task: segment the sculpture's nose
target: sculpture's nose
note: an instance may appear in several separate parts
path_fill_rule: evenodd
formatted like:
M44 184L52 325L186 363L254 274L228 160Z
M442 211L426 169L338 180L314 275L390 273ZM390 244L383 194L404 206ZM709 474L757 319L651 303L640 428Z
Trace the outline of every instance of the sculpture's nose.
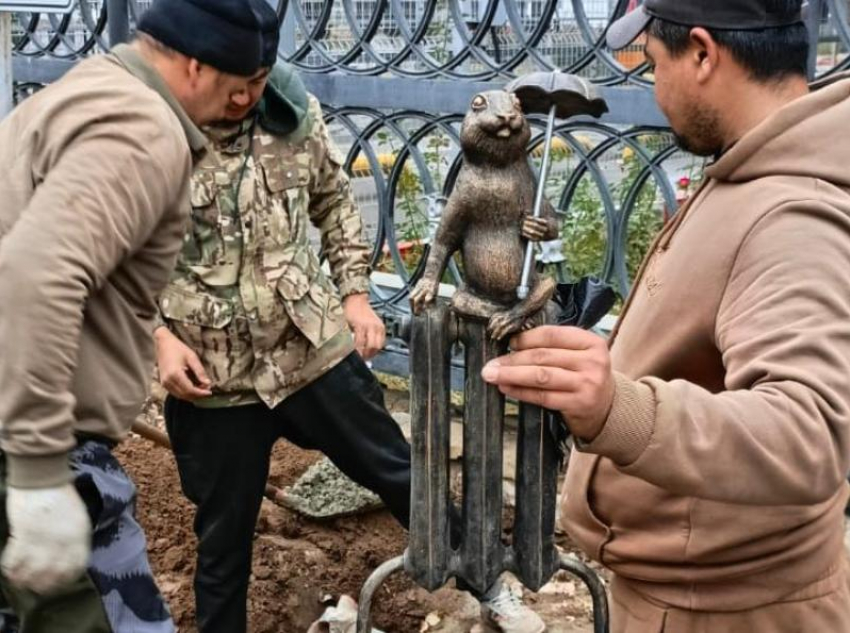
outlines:
M504 123L515 129L519 121L519 115L513 112L511 113L505 113L497 115L499 120Z

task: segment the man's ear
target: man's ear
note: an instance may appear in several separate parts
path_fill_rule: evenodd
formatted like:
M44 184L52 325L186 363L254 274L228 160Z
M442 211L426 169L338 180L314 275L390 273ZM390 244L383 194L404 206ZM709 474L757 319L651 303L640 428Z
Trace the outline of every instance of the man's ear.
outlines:
M194 87L200 80L200 78L204 70L204 64L193 58L189 58L186 67L186 76L189 83Z
M712 36L707 30L701 27L691 29L690 36L691 47L687 54L691 56L696 73L696 79L698 83L705 83L713 76L719 66L720 58L719 48Z

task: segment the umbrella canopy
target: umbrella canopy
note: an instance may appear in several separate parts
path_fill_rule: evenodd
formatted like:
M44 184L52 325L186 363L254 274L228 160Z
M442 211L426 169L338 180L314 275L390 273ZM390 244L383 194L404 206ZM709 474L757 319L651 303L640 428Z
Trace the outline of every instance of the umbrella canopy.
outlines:
M507 85L504 90L515 93L522 105L525 114L549 114L553 104L556 108L555 113L556 119L567 119L575 116L586 115L598 118L608 111L607 104L599 95L595 85L577 76L555 71L551 72L536 72L517 78Z
M558 284L553 298L559 307L557 318L557 325L572 326L587 329L593 328L609 312L616 302L617 295L608 283L592 277L587 277L574 284Z

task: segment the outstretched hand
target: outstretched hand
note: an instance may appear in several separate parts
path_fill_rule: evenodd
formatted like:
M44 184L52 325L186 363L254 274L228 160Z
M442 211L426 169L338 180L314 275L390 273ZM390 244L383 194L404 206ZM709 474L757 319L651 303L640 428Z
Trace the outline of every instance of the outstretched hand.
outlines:
M482 376L485 381L498 387L502 393L515 399L563 413L573 435L590 442L601 432L613 404L615 385L608 346L605 339L581 329L570 327L545 326L518 335L511 340L511 353L488 363L482 371Z

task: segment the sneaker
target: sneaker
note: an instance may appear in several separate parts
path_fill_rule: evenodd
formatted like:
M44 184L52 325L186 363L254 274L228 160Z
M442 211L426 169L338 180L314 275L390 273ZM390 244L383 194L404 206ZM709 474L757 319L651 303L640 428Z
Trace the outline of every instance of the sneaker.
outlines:
M521 599L511 591L510 587L501 581L497 581L495 585L481 601L481 611L483 619L503 633L542 633L546 630L546 626L542 619L533 611L522 603Z

